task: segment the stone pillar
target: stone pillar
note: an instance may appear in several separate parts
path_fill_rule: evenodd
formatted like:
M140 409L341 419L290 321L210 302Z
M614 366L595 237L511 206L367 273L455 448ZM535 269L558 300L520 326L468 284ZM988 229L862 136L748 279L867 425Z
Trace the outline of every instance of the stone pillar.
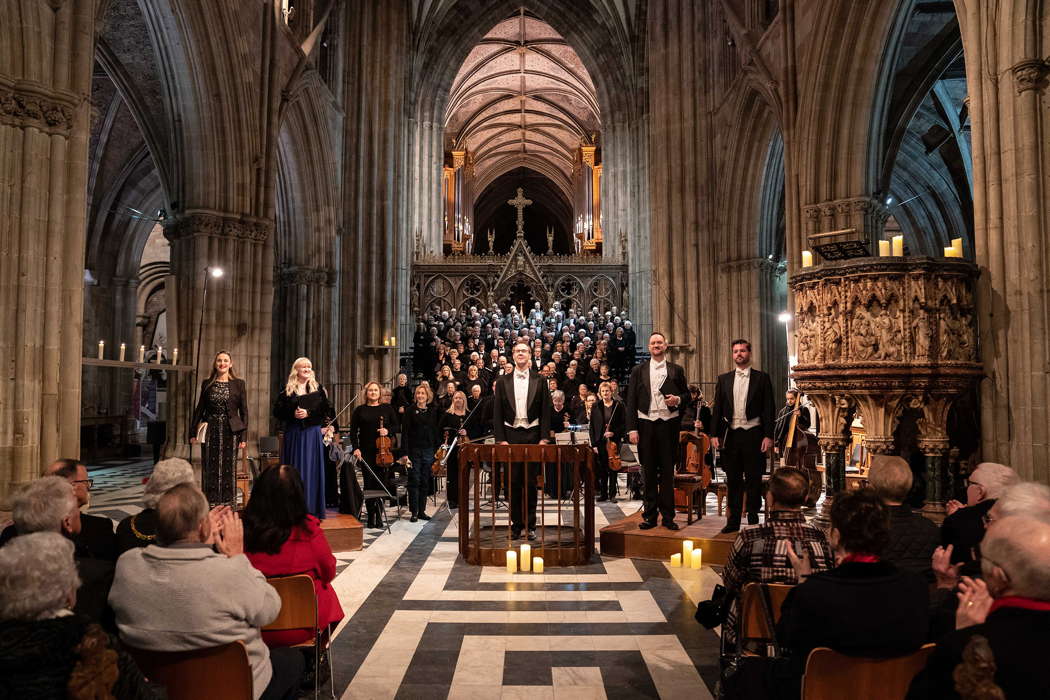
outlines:
M825 529L829 526L830 507L835 494L846 489L845 473L846 459L846 451L850 443L849 430L856 409L853 400L846 396L811 391L806 394L816 407L822 431L818 435L818 443L824 454L825 499L820 513L814 523Z
M947 432L947 422L948 414L955 396L951 394L928 394L914 397L912 407L922 409L923 415L917 423L920 431L918 447L926 457L927 491L924 512L930 519L939 520L945 516L945 504L949 497L950 489L947 458L950 448Z
M289 265L283 267L278 273L275 302L273 362L274 391L281 389L295 359L302 356L309 356L321 382L326 384L332 383L330 377L335 370L330 352L332 331L331 305L335 274L330 268Z
M192 402L202 381L210 374L212 357L220 350L231 352L234 373L246 381L249 401L249 443L254 444L259 435L269 435L270 395L270 362L273 308L273 250L270 238L273 231L273 221L200 210L179 213L164 232L171 244L171 268L178 290L168 290L169 344L180 349L180 363L198 367L198 375L169 373L169 402L167 455L185 457L189 454L188 433ZM196 351L204 293L205 276L208 267L220 267L225 272L221 278L209 278L199 358Z
M23 0L4 4L0 17L0 111L0 250L0 361L5 379L0 390L0 499L15 487L38 476L44 464L60 456L79 457L80 406L87 159L90 119L88 98L94 53L95 0L69 0L59 3L42 0Z

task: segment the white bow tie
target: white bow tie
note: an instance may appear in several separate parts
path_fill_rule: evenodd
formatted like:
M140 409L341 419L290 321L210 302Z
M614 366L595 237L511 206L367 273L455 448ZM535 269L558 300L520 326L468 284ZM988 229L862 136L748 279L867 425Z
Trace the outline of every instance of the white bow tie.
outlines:
M528 374L516 373L515 374L515 378L520 379L528 379Z
M740 377L744 377L745 378L749 376L749 370L741 370L737 369L736 371L736 375Z

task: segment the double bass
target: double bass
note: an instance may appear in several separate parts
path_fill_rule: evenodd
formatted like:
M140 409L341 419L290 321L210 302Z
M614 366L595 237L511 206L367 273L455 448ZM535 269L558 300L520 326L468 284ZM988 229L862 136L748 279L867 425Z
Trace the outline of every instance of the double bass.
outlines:
M817 470L815 462L816 452L811 453L811 449L816 447L816 442L811 435L798 426L798 413L803 407L800 394L796 399L796 405L792 411L782 451L783 457L783 465L796 468L804 472L809 479L809 488L805 504L808 508L815 506L823 487L823 480L821 472Z

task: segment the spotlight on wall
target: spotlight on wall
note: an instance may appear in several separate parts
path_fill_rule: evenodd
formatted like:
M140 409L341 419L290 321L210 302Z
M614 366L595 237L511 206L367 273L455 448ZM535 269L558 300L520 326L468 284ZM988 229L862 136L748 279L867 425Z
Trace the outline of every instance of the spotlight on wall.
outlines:
M224 274L223 268L219 267L209 267L208 270L213 278L221 278Z
M778 321L785 324L789 322L792 318L792 314L787 311L783 311L778 316Z
M893 204L894 198L891 196L887 196L885 200L885 204L888 206Z

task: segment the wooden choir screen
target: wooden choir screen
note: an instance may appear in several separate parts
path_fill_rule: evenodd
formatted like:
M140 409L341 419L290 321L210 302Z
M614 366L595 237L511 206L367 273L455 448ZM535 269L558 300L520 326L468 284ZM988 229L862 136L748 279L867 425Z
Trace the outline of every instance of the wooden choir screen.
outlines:
M470 444L459 449L459 552L469 564L505 566L506 551L525 543L532 544L532 555L543 557L545 566L569 566L586 564L594 553L595 515L593 453L588 445L516 445ZM536 541L512 540L510 516L512 484L519 482L523 491L520 501L526 505L528 488L538 488L536 515ZM515 471L531 475L530 479L510 478Z

